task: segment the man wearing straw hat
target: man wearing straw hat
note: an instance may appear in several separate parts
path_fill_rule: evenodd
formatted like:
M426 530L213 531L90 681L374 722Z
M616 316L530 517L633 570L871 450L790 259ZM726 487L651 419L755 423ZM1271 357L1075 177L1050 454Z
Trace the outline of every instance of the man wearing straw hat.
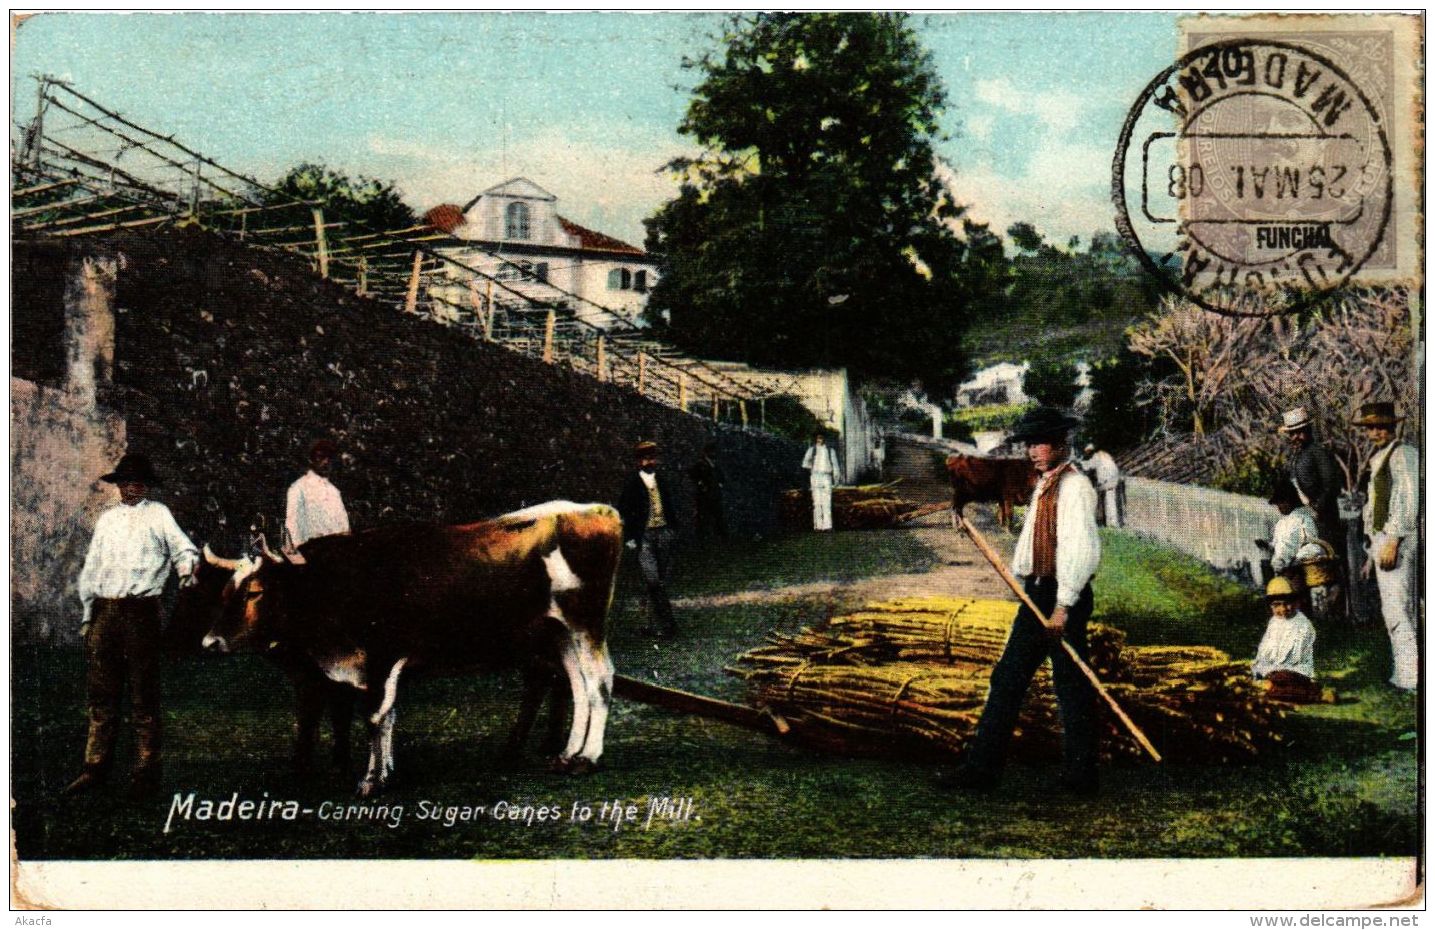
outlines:
M1041 406L1024 415L1013 430L1012 442L1026 442L1029 456L1040 476L1013 557L1011 572L1023 580L1024 590L1035 606L1049 618L1045 625L1027 605L1018 610L1005 649L992 674L988 698L965 761L951 780L953 786L973 791L995 788L1026 692L1037 669L1049 655L1062 724L1064 769L1060 786L1079 794L1092 795L1098 791L1096 694L1058 641L1064 638L1085 661L1088 655L1087 628L1093 605L1091 582L1100 561L1100 543L1095 517L1097 495L1090 481L1071 461L1068 435L1078 422L1057 409Z
M63 792L69 796L100 786L111 765L123 690L128 683L136 741L136 760L129 791L133 797L148 794L158 787L161 767L160 654L160 596L172 566L180 574L182 587L192 583L200 554L163 504L147 499L149 488L160 481L145 454L124 454L115 470L100 479L118 486L121 501L99 517L77 585L84 609L80 633L87 656L88 733L82 772Z
M1289 465L1290 476L1302 502L1311 509L1315 517L1321 538L1332 544L1338 553L1345 553L1344 534L1339 517L1338 500L1342 487L1340 467L1327 447L1314 439L1312 420L1305 407L1301 406L1283 413L1280 431L1285 433L1292 448L1292 454Z
M1367 576L1373 568L1379 589L1382 613L1391 641L1394 669L1389 683L1400 690L1414 691L1419 685L1416 619L1418 532L1420 515L1418 451L1412 446L1395 440L1396 426L1405 418L1396 415L1393 402L1363 403L1352 423L1364 429L1367 439L1375 449L1366 467L1366 501L1363 513L1364 530L1369 540L1369 556L1364 570Z

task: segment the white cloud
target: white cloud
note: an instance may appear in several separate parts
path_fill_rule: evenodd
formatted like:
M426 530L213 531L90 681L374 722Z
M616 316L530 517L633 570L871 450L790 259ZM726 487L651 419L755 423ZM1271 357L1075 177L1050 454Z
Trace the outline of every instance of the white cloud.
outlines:
M1064 245L1070 235L1080 236L1084 244L1094 231L1114 229L1114 214L1109 197L1109 154L1095 146L1075 144L1046 146L1019 172L1002 172L989 161L958 169L942 168L941 173L959 203L967 204L971 220L986 223L1003 238L1008 227L1016 221L1031 222L1051 243Z
M1088 103L1082 96L1062 88L1049 88L1038 90L1020 89L1007 78L977 80L975 96L977 101L1010 113L1035 116L1047 129L1058 132L1067 132L1076 127Z
M975 87L976 112L965 120L965 127L978 144L962 151L955 168L945 169L944 179L959 202L967 204L970 217L1003 235L1014 221L1032 222L1050 242L1063 244L1074 234L1085 242L1092 232L1115 227L1109 196L1111 150L1077 139L1084 122L1092 116L1093 104L1064 88L1025 89L1005 78L977 80ZM1022 145L1012 145L1006 136L1024 120L1036 124L1020 135Z

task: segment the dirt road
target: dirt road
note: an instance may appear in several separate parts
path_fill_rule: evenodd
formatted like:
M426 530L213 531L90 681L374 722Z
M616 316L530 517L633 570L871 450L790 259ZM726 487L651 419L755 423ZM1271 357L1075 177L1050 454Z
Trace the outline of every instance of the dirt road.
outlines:
M849 582L823 582L755 589L719 595L674 599L674 606L680 608L716 607L825 597L848 605L902 597L953 595L1000 599L1016 599L966 536L951 528L948 513L917 520L912 532L938 554L938 564L926 572L876 576ZM977 525L990 543L1009 561L1016 538L995 527L985 511L976 514Z

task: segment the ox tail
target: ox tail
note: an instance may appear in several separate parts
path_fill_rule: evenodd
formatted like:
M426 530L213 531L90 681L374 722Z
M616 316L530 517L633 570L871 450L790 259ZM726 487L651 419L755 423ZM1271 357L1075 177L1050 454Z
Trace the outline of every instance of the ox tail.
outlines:
M399 659L392 667L385 681L382 703L378 710L371 716L370 720L373 725L378 726L394 707L396 699L398 680L401 672L407 661L407 657Z

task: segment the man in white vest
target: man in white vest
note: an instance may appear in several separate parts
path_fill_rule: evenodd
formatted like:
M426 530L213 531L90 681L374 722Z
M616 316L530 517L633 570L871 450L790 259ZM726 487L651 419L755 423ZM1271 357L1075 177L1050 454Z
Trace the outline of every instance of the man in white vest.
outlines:
M816 531L829 531L833 530L831 506L832 491L838 471L836 456L831 448L826 445L824 434L820 431L814 434L813 443L806 452L802 465L810 473L810 485L813 509L813 526Z
M1405 418L1396 415L1393 402L1376 402L1362 405L1352 423L1365 429L1366 437L1375 450L1366 466L1366 501L1363 513L1364 531L1369 540L1368 559L1363 570L1366 577L1373 571L1379 588L1382 613L1392 645L1393 672L1389 682L1399 690L1414 691L1419 685L1419 652L1416 623L1420 501L1420 479L1418 453L1413 446L1395 440L1396 426Z

